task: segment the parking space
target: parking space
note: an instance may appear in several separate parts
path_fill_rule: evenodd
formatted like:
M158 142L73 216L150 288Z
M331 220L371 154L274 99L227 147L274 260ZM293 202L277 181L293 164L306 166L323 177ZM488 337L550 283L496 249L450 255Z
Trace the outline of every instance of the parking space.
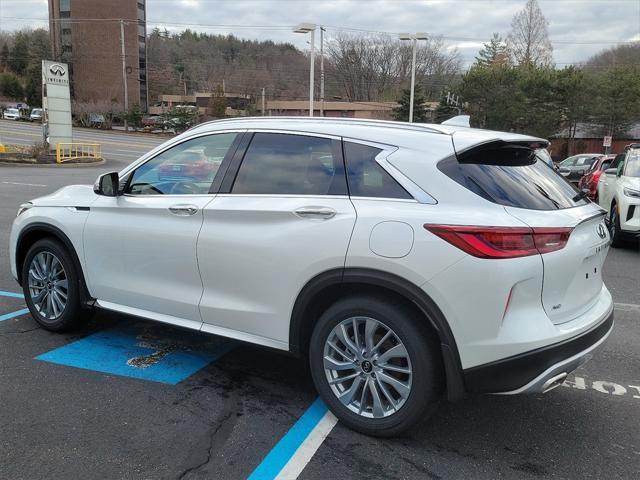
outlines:
M103 311L89 316L80 331L59 335L40 329L26 312L24 300L8 269L8 230L18 204L69 183L92 183L100 168L65 171L0 166L0 181L38 185L0 185L0 478L23 479L46 478L187 478L263 479L277 478L325 479L330 478L412 479L467 478L640 478L640 251L637 246L611 250L603 273L616 301L616 327L606 346L593 360L572 374L563 386L546 395L519 397L485 396L469 398L454 404L442 403L435 415L401 438L381 440L358 435L339 424L316 397L305 362L274 351Z

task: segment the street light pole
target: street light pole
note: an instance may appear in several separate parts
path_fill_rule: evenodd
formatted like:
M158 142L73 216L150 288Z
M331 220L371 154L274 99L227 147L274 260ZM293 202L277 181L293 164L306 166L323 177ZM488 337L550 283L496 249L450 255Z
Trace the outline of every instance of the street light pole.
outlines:
M309 116L313 118L314 108L314 69L315 57L314 44L316 25L308 23L300 23L294 30L295 33L310 33L310 46L311 50L310 55L310 74L309 97Z
M324 118L324 105L325 93L324 89L325 85L324 86L325 81L324 66L323 39L323 35L325 28L320 25L320 57L321 55L320 64L320 116Z
M400 34L399 37L402 40L412 40L412 56L411 79L410 101L409 112L409 123L413 122L415 87L416 56L417 54L417 40L427 40L428 36L424 33L418 33L414 34Z
M310 50L311 48L310 57L310 76L309 99L309 116L313 118L314 110L314 77L315 55L314 45L315 31L315 27L310 33Z
M124 97L124 104L125 114L129 113L128 112L128 90L126 68L125 41L124 20L120 19L120 36L121 50L122 72L123 79ZM128 131L128 123L125 116L124 125L126 133Z

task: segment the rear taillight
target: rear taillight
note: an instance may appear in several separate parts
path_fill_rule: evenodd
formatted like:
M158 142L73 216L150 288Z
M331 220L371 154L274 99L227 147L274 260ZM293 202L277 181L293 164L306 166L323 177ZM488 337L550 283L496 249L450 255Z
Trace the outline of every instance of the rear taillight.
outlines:
M471 255L476 257L497 259L504 258L514 258L553 252L564 248L573 228L553 228L503 227L470 226L425 224L424 228L434 234Z

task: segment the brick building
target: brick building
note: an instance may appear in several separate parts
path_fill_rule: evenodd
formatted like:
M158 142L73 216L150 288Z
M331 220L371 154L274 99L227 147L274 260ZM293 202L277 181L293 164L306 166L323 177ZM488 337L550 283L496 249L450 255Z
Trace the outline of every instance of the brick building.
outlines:
M115 102L122 107L124 103L124 89L121 47L121 19L124 27L125 67L129 106L139 105L143 111L147 110L148 101L146 63L146 0L48 0L50 29L53 59L70 64L71 94L74 101L101 104Z

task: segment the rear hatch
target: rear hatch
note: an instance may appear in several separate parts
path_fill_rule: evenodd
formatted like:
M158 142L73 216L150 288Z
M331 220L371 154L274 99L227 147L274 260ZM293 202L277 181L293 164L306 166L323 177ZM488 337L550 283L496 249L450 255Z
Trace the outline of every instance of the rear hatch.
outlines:
M544 240L545 232L549 232L548 243L541 251L544 268L542 299L543 308L553 322L559 324L572 320L590 308L597 300L602 288L602 267L608 249L609 237L604 224L604 210L590 201L552 168L536 157L534 149L540 146L539 139L517 141L492 141L457 152L457 158L449 158L439 162L438 168L453 180L487 200L503 206L508 213L528 226Z
M602 267L608 251L609 237L604 222L604 212L596 205L591 203L585 206L553 211L542 212L510 207L504 207L507 212L532 227L571 227L572 231L564 248L542 255L544 270L542 301L546 313L555 325L570 321L588 310L597 300L602 288Z

